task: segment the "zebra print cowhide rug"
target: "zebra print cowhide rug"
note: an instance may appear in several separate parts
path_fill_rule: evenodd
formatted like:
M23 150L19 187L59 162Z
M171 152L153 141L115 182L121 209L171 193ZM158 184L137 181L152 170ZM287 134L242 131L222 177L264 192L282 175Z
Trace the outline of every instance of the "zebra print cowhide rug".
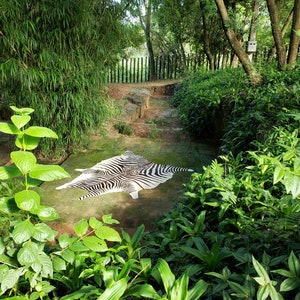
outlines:
M88 191L88 194L81 196L79 200L94 196L115 192L128 192L133 199L138 199L138 192L143 189L152 189L172 178L174 173L184 171L192 172L194 170L191 169L179 167L169 165L157 164L150 162L142 156L137 155L130 151L126 151L124 154L101 161L92 167L87 169L75 169L83 173L70 182L56 188L58 190L71 187L83 189Z

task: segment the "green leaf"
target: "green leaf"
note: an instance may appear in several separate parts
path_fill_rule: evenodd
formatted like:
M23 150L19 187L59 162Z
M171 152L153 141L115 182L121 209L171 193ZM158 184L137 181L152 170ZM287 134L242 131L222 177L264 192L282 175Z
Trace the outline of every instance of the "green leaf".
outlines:
M16 113L22 115L28 115L34 112L34 109L25 107L26 108L19 108L15 106L10 106L11 109Z
M300 263L298 259L294 253L293 251L292 251L289 256L288 263L289 268L292 273L293 273L295 277L298 276L300 276Z
M270 283L270 279L269 276L263 266L252 256L252 262L255 269L258 274L263 280L263 281L265 284L269 284Z
M71 264L74 262L75 258L75 253L69 249L65 249L62 253L61 255L65 261L69 262Z
M23 174L27 174L36 164L36 157L31 152L23 151L12 151L10 155L12 160L19 169Z
M106 289L100 297L98 297L98 300L119 300L126 290L127 284L126 280L124 278L114 283L113 285Z
M29 241L27 241L19 251L17 255L17 258L20 264L22 265L31 264L36 261L38 252L38 246L36 243Z
M16 212L20 210L19 209L17 206L13 197L0 197L0 211L6 214L11 214Z
M139 226L132 237L131 242L133 248L135 249L143 237L144 235L145 227L143 224Z
M20 269L11 269L7 272L6 272L2 282L1 283L1 290L2 294L4 294L6 290L11 289L15 286L19 279L19 278L24 272L23 268L18 268Z
M195 300L199 299L200 296L204 294L208 287L208 285L205 281L201 280L199 280L194 286L193 288L188 291L188 294L187 299L191 300Z
M71 238L66 234L62 234L58 239L59 244L61 248L67 248L71 243Z
M264 300L268 298L269 294L268 285L263 285L265 286L260 286L257 293L257 300Z
M4 166L0 167L0 180L5 180L14 178L22 175L21 171L15 166L13 165L9 166Z
M8 134L20 134L21 132L15 125L8 123L4 122L0 122L0 132L2 132Z
M161 297L159 295L151 285L147 284L141 284L143 285L136 284L128 289L124 294L124 297L128 297L128 296L140 298L149 299L161 299Z
M167 292L171 290L175 282L175 276L170 269L168 264L164 259L160 258L158 261L157 266L158 267L156 267L162 280L166 292Z
M29 174L32 178L34 178L45 181L49 181L58 180L63 178L70 177L70 176L62 167L55 165L46 165L36 164L32 169Z
M54 256L52 259L53 263L53 267L56 272L63 271L61 270L66 270L66 264L65 260L64 260L61 258L57 256Z
M35 126L31 126L25 130L24 133L30 136L39 137L56 138L58 138L57 134L55 132L50 129L45 127Z
M39 144L40 138L38 137L34 137L23 134L22 135L18 135L15 141L15 145L19 148L25 150L31 150L36 149Z
M277 166L274 171L273 182L273 184L275 184L281 180L284 176L285 172L285 169L281 166Z
M103 214L102 219L105 224L111 224L109 225L115 224L119 224L119 221L115 219L112 218L112 214L106 214L108 215L104 215Z
M184 272L180 278L176 280L172 288L168 294L168 296L172 299L187 299L187 294L189 278L187 274L187 272Z
M103 226L103 223L95 218L96 217L91 217L89 220L89 224L91 228L96 229L101 228L99 227Z
M43 223L37 223L35 226L35 228L32 237L38 241L42 242L53 241L54 241L56 236L57 236L58 232L51 229L47 224Z
M38 209L40 205L40 198L39 194L34 191L30 190L24 190L15 194L15 200L17 205L21 210L30 211L34 211Z
M105 239L112 242L121 242L122 240L118 232L114 229L107 226L103 226L99 228L95 231L95 234L101 239Z
M13 115L11 118L12 123L19 129L25 126L31 119L32 118L28 115L21 116L19 115Z
M280 287L280 291L286 292L289 291L296 289L300 286L300 279L298 278L289 278L285 279L281 284Z
M34 232L34 225L28 220L24 220L26 221L19 222L16 224L12 233L12 236L14 240L17 244L20 244L30 239L32 236Z
M294 199L295 198L299 195L300 195L300 177L291 173L292 172L287 173L287 171L284 177L283 183L285 186L287 193L291 192Z
M2 238L0 238L0 255L4 253L6 246Z
M100 239L95 236L87 236L89 237L85 237L83 240L84 245L93 251L98 252L104 252L108 250L107 244L106 244L104 240Z
M74 224L74 230L77 235L81 237L82 236L87 232L89 225L87 220L85 219L83 219Z
M34 213L38 216L40 220L45 221L52 221L60 217L59 216L59 215L55 209L56 208L45 206L40 205L40 206Z
M53 266L52 262L50 258L46 253L42 252L38 254L38 261L42 267L41 271L41 275L44 277L53 277Z

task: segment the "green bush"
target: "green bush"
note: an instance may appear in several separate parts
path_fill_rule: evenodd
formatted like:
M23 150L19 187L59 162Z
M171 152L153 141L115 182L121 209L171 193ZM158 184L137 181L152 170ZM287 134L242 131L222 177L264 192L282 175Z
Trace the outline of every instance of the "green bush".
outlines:
M155 260L162 256L170 265L177 275L189 266L189 279L196 282L200 278L211 285L204 296L218 299L235 295L239 298L250 298L265 299L260 294L270 295L271 299L293 299L299 295L300 266L299 262L300 250L300 232L299 228L300 208L300 173L299 169L300 151L298 132L290 133L282 128L277 128L256 152L242 153L237 156L222 156L204 169L202 174L194 173L186 189L184 202L175 207L157 222L156 230L148 235L148 255Z
M175 106L178 107L180 117L185 127L193 136L198 137L214 138L215 133L217 129L217 122L221 121L219 116L217 114L219 111L221 102L223 101L227 102L228 96L231 100L238 99L240 91L247 86L247 79L241 69L225 69L212 72L205 72L201 71L193 74L181 84L181 86L176 90L172 99Z
M299 120L293 116L299 112L300 98L300 86L299 82L300 74L300 69L299 67L294 70L286 72L280 72L274 69L270 66L266 66L264 72L264 81L262 86L245 88L242 96L237 102L235 98L230 98L233 109L229 115L222 140L222 145L221 150L225 153L231 152L235 154L252 149L256 149L255 143L258 141L263 142L268 137L274 126L281 126L292 131L300 126Z
M104 121L111 116L111 106L107 99L104 87L106 79L106 68L118 61L128 43L137 44L139 35L135 26L126 25L122 19L126 17L122 3L97 1L97 3L89 0L59 1L17 0L10 1L0 0L1 35L0 44L0 77L1 81L0 94L12 105L20 107L34 107L35 113L32 124L50 127L57 133L59 139L45 141L39 145L40 153L44 156L62 156L85 144L90 129L100 128Z

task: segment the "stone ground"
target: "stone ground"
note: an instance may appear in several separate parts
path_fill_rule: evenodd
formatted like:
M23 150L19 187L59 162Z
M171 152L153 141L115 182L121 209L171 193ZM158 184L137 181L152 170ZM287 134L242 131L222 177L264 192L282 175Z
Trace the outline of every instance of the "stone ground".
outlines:
M152 92L150 100L150 105L142 119L138 119L130 124L133 134L129 136L121 134L114 128L114 122L107 123L107 135L97 134L92 135L87 149L70 156L62 165L70 174L72 178L54 182L44 183L39 189L42 199L42 204L53 206L60 214L60 220L51 224L54 229L60 232L73 233L73 224L83 218L94 216L100 219L103 214L111 214L120 221L120 227L126 229L127 232L133 232L139 225L144 224L147 230L151 230L156 219L183 198L183 184L188 182L191 174L187 172L176 173L172 179L152 190L144 190L139 192L140 198L135 200L125 193L112 193L100 196L88 198L83 201L76 200L86 192L72 188L57 191L56 187L76 177L80 174L74 170L78 168L87 168L103 160L130 150L156 163L168 164L191 168L200 173L204 164L209 164L216 155L214 145L206 141L200 142L194 142L182 128L176 109L172 107L169 97ZM109 86L109 94L114 100L123 99L136 84L116 84ZM9 147L0 144L1 164L9 162ZM143 87L150 88L152 84L142 84ZM156 83L156 86L171 83Z

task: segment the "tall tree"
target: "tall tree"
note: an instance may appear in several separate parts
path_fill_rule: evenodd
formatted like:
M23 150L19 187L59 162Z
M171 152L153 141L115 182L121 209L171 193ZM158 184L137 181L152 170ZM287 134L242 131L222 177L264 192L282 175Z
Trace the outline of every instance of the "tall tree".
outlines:
M266 0L270 18L271 22L271 26L274 40L276 48L277 57L278 69L280 70L284 70L286 65L287 60L286 59L286 48L283 41L282 33L280 29L279 12L275 0Z
M288 58L287 64L288 63L290 68L294 68L296 61L298 52L299 42L300 19L300 0L295 0L294 5L293 12L294 10L293 17L292 28L290 36L290 40Z
M207 12L206 8L207 6L207 2L202 0L199 0L200 8L202 19L203 33L203 37L204 51L209 62L209 69L211 70L215 70L215 58L212 52L210 39L209 32L207 16Z
M152 40L152 19L153 5L153 1L151 0L136 0L133 2L133 6L131 9L131 14L138 17L139 21L144 33L149 60L149 79L150 81L155 80L156 76L155 63L155 58Z
M256 41L256 37L257 29L256 31L257 25L257 21L259 14L259 0L252 0L252 14L250 26L248 41ZM253 53L254 52L252 52L248 54L250 60L252 61Z
M232 21L229 16L225 5L223 0L214 0L217 6L222 20L224 30L228 40L231 46L235 53L238 57L248 77L251 84L259 84L261 81L261 75L254 66L250 60L248 56L237 37L236 33L233 28Z

